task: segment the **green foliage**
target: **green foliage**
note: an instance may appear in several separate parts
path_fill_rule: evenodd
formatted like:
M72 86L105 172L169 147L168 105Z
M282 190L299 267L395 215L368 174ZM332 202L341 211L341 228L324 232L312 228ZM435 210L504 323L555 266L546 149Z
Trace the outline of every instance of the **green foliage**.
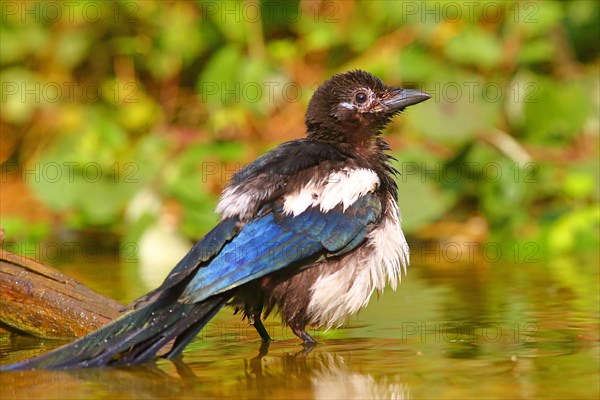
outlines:
M585 232L597 244L595 208L598 200L598 79L598 2L481 2L469 3L368 1L324 2L135 2L95 2L101 17L89 16L88 2L75 3L57 19L43 2L32 2L29 15L8 8L0 24L0 49L3 143L2 161L40 172L36 176L26 175L23 180L36 196L69 229L95 228L138 238L157 216L138 224L122 223L135 196L148 189L157 194L161 205L175 204L182 234L196 239L217 220L212 211L221 188L235 170L278 142L303 136L303 111L316 84L336 72L352 68L368 69L389 83L417 87L433 94L433 100L410 109L392 124L388 133L398 159L400 200L406 230L413 235L432 223L447 220L461 222L476 214L485 218L493 234L530 235L560 249L572 249ZM24 238L18 215L2 217L8 240ZM49 228L31 233L36 239L52 232Z
M556 144L560 145L573 139L581 130L594 110L588 91L585 86L593 83L588 81L582 82L556 82L546 78L536 77L535 81L539 87L535 96L541 100L526 103L524 108L525 118L524 130L533 141L549 144Z

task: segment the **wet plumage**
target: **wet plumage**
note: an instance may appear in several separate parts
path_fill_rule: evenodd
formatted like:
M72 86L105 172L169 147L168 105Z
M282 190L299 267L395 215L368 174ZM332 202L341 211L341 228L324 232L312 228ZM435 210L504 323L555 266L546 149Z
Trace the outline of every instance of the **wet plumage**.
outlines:
M220 223L193 247L171 272L160 287L133 302L128 313L88 336L41 356L1 368L5 370L39 368L68 368L94 366L139 364L153 359L168 343L175 341L163 355L170 358L177 356L215 314L228 303L251 321L264 341L270 339L260 319L276 310L294 333L308 345L315 344L305 328L310 325L328 327L337 326L367 304L374 291L382 291L388 282L394 289L408 266L408 249L400 224L400 216L396 201L397 190L387 144L379 135L392 118L406 107L430 98L422 92L389 87L375 77L363 71L351 71L331 78L319 87L310 101L306 115L307 137L282 144L256 160L237 173L223 191L217 209L221 216Z

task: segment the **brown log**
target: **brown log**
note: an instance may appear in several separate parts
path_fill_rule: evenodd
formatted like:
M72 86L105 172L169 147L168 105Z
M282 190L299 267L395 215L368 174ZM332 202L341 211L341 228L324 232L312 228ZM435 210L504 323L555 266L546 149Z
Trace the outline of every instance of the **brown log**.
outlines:
M98 328L119 316L122 305L115 301L93 291L84 285L52 268L30 258L0 249L0 323L12 331L23 332L37 337L57 339L70 339L81 336Z

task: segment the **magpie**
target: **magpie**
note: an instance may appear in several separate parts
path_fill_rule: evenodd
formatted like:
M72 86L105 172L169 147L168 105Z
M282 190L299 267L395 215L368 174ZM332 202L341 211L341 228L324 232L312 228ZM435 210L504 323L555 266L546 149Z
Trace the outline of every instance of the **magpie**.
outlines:
M408 264L409 250L402 230L397 200L397 187L388 144L381 137L381 132L394 116L410 106L429 99L430 95L419 91L386 86L380 79L362 70L354 70L333 76L318 87L308 105L305 119L307 134L305 138L284 143L262 156L236 173L223 191L216 208L221 221L184 256L159 287L131 303L127 313L105 326L71 343L35 358L4 366L0 370L49 369L130 365L148 362L159 355L168 358L176 358L216 313L226 305L230 305L253 325L264 342L271 341L261 319L277 309L284 321L306 346L313 346L316 341L305 331L307 326L332 327L341 325L345 319L367 305L375 290L381 292L388 282L394 291Z

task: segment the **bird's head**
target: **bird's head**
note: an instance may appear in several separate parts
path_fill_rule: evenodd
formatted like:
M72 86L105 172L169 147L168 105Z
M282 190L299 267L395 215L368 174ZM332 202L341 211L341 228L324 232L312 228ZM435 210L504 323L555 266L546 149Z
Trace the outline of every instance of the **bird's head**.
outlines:
M429 99L430 95L416 90L388 87L381 80L367 72L360 70L355 70L334 76L319 86L310 101L308 107L306 115L306 123L309 137L324 140L350 142L359 142L368 141L377 136L380 132L390 121L393 116L402 111L407 107Z

